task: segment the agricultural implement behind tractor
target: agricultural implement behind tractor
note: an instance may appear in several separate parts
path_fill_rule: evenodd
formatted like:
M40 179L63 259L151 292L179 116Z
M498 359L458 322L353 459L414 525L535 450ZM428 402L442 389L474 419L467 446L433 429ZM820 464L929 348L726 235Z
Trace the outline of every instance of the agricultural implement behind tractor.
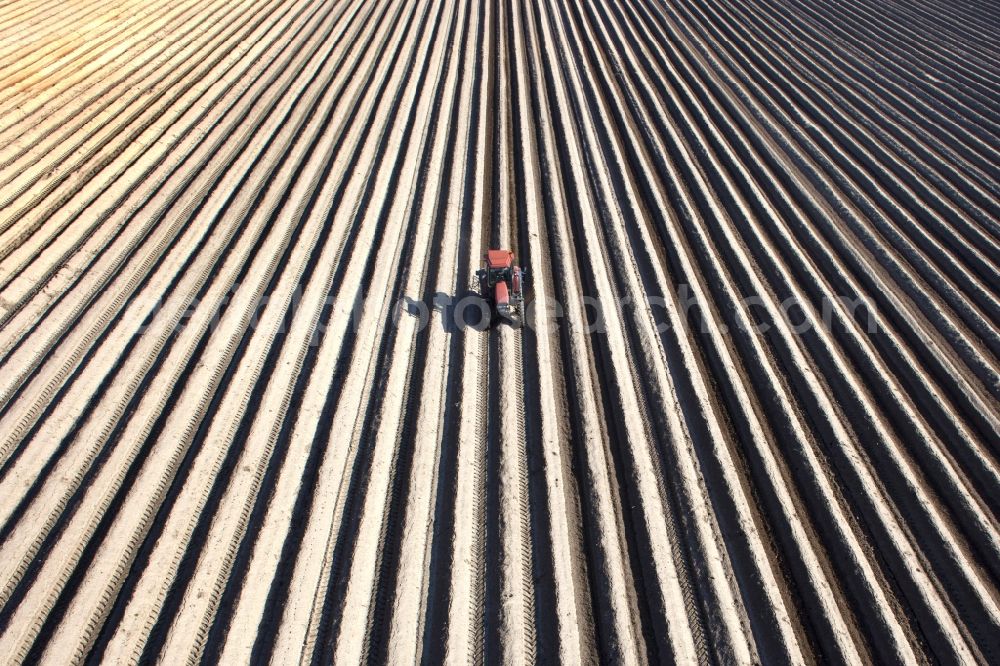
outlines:
M514 255L512 251L503 249L489 249L484 256L485 266L479 273L481 292L483 297L490 304L494 322L499 317L506 319L515 327L521 327L524 317L524 291L527 285L528 273L526 268L514 265Z

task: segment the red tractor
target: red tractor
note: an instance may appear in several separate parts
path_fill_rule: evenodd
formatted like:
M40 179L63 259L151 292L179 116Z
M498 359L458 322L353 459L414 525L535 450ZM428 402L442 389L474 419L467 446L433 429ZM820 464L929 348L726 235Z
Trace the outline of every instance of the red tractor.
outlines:
M506 319L515 327L520 327L524 317L524 290L527 285L528 274L525 268L514 265L514 255L512 251L503 249L489 249L485 255L485 268L479 272L482 296L491 304L495 319L497 315Z

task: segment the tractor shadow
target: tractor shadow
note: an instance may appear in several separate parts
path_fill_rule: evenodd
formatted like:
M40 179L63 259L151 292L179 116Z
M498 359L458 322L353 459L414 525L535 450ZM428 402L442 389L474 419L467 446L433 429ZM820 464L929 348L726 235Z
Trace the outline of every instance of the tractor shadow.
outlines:
M432 311L438 313L441 328L449 334L462 335L470 331L481 332L500 327L523 328L515 325L512 321L494 313L489 301L475 287L471 286L465 289L452 294L439 291L434 293L430 303L404 295L398 305L398 316L409 316L420 320L421 325L427 325L432 320L429 316Z
M477 291L469 289L454 295L437 292L434 297L433 309L441 314L441 320L444 330L449 333L458 334L470 331L480 332L507 327L522 331L529 326L533 316L533 301L526 301L526 311L525 318L519 327L510 320L494 313L489 302Z
M441 292L436 292L433 298L433 309L440 314L441 325L445 331L451 334L463 333L471 329L478 332L486 331L491 325L492 312L488 302L478 291L467 289L454 295Z

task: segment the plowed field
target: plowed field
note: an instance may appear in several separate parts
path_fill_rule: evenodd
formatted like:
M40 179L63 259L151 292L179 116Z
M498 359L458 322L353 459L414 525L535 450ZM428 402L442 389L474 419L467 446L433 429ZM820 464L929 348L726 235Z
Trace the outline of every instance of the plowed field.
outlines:
M159 662L622 663L1000 663L1000 5L989 0L411 0L7 0L0 5L0 662ZM475 275L488 247L510 247L532 275L526 326L490 321Z

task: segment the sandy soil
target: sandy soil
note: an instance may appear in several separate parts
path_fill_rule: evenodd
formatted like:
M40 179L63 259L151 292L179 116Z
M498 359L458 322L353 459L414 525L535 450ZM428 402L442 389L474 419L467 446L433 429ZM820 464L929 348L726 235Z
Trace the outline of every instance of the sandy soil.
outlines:
M15 0L0 7L0 652L6 663L152 662L633 663L998 663L1000 655L1000 12L992 2L761 0L511 0L305 0L223 1ZM485 248L510 247L533 274L528 327L480 326L475 275Z

